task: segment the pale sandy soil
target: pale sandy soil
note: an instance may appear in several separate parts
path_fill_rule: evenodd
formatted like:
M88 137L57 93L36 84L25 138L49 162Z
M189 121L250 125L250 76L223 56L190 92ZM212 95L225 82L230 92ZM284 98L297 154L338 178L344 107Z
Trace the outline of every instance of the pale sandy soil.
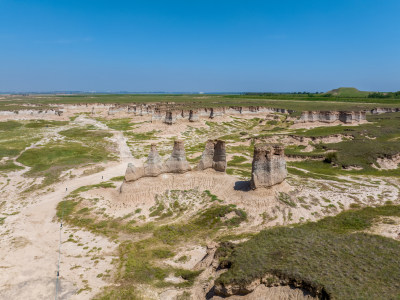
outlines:
M379 167L378 167L375 165L372 166L375 167L375 168L385 170L391 170L396 169L399 167L400 161L400 154L399 154L389 158L378 158L377 161L378 165L379 163Z
M367 232L370 233L377 234L390 238L397 240L400 240L400 218L398 217L381 217L380 220L375 223Z

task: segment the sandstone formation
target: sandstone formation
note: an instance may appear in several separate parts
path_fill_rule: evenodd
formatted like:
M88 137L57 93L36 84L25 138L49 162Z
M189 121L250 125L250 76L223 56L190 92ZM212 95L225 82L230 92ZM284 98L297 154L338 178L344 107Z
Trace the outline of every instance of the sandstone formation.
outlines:
M257 144L254 149L254 155L252 165L252 174L250 184L251 188L254 189L261 187L269 187L284 181L287 175L286 164L284 156L284 150L283 146L278 145L264 144Z
M219 117L219 116L223 116L225 113L225 108L223 107L219 107L221 108L211 108L210 111L210 116L208 117L212 118Z
M360 122L366 120L366 111L303 111L300 117L299 122L316 122L331 123L337 121L344 122L342 123L350 124L356 122Z
M174 143L174 147L171 155L169 159L166 161L165 166L165 171L168 173L183 173L188 171L192 169L191 168L187 160L186 161L186 156L184 146L184 142L181 140L176 140Z
M136 104L124 105L116 104L108 107L108 114L113 115L120 113L132 114L136 116L141 116L150 115L152 121L161 121L170 125L181 119L190 121L191 122L195 122L202 118L213 118L228 115L270 113L280 113L287 114L293 112L293 110L255 106L244 107L238 106L207 108L202 108L192 109L184 104L177 104L173 102L166 102L168 103ZM103 106L107 106L104 103Z
M201 170L212 168L217 171L225 172L227 166L226 157L225 142L220 140L208 140L205 147L205 150L203 151L201 159L198 165L198 169Z
M172 111L167 111L165 116L164 123L171 125L176 123L176 112Z
M157 176L163 173L164 169L162 161L160 156L159 155L155 144L152 144L148 158L145 164L144 165L144 176L149 177Z
M164 173L184 173L190 171L191 168L186 158L186 155L184 147L184 142L181 140L176 140L171 155L167 161L163 163L154 143L151 145L151 149L147 160L142 167L137 167L130 163L128 165L125 175L125 182L130 182L135 181L142 177L155 177ZM225 172L227 165L225 147L225 142L220 140L209 140L207 143L201 159L197 169L202 170L212 168L217 171Z
M396 112L400 112L400 108L375 108L370 111L372 115L373 114L378 114L387 113Z
M129 163L125 174L125 181L135 181L140 178L144 176L144 169L135 167L132 163Z
M199 117L198 112L197 110L190 110L189 113L189 120L190 122L194 122L199 121Z

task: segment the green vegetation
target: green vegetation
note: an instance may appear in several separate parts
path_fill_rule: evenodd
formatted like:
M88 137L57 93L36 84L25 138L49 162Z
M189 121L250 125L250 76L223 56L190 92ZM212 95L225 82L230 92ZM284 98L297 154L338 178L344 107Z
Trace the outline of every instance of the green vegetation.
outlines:
M9 172L23 169L23 167L15 164L13 160L19 156L27 147L39 141L45 135L47 128L67 125L67 122L59 121L53 121L35 120L33 121L10 121L0 122L0 160L4 157L8 157L9 159L3 161L0 165L0 172Z
M1 163L0 164L0 172L6 172L15 171L23 169L23 167L17 165L11 160L6 160L5 162Z
M326 94L300 93L285 94L271 93L251 93L239 95L219 95L179 94L144 95L134 94L90 94L68 95L51 95L11 97L0 102L0 110L10 110L27 109L22 105L34 103L39 106L36 109L45 109L52 108L52 104L63 103L67 104L90 103L128 104L143 103L163 103L172 101L179 105L184 105L188 108L229 106L262 106L280 108L284 108L298 111L307 110L355 110L372 108L378 104L383 107L388 107L399 106L400 100L396 93L383 93L386 98L367 98L367 92L355 92L355 90L344 89L340 89L339 95ZM29 109L35 109L33 106Z
M57 181L62 171L86 164L100 162L113 159L108 150L112 144L104 139L113 135L107 132L95 130L91 130L84 128L72 128L59 133L67 138L63 141L51 142L39 147L29 149L24 152L18 157L17 161L32 168L24 175L35 177L40 176L44 176L45 178L41 185L37 187L42 187Z
M122 286L117 289L111 289L109 288L104 290L101 294L94 298L94 300L141 300L145 299L140 295L140 293L137 289L133 287L128 285L123 285L125 286Z
M367 118L370 123L357 126L347 126L321 127L308 130L300 130L296 131L296 135L312 137L319 137L328 136L332 134L344 134L350 137L338 143L322 143L315 145L318 149L308 154L313 155L322 155L320 153L330 150L336 152L325 154L325 163L308 161L290 163L290 165L305 169L312 172L327 175L352 174L382 176L400 176L400 169L388 170L378 170L372 167L373 164L378 167L377 158L388 158L400 153L400 144L398 139L400 138L400 113L388 113L383 115L369 115ZM353 166L359 167L363 170L344 170L341 168L348 168ZM290 153L293 148L289 148L285 153Z
M35 134L34 130L26 128L23 123L14 121L9 121L5 122L0 122L0 159L4 157L14 158L18 156L23 150L31 144L38 141L41 136L37 133Z
M68 124L68 122L66 121L58 121L40 120L33 120L31 121L24 126L27 128L38 128L63 126Z
M150 140L154 138L155 138L155 134L158 132L155 130L143 133L128 132L124 134L130 139L130 142L143 141Z
M98 118L96 119L102 122L103 122L111 129L123 131L131 130L134 124L131 123L131 118L114 119L108 120Z
M363 91L359 91L358 89L351 87L340 87L342 88L335 89L330 91L325 94L328 95L335 96L339 97L354 98L364 98L368 96L372 92Z
M109 180L114 181L118 181L116 182L120 181L123 181L125 177L126 176L116 176L118 177L114 177Z
M262 231L248 241L238 245L233 251L226 249L226 256L222 259L226 265L231 265L230 269L219 277L216 282L220 284L233 284L243 285L269 274L294 281L305 287L309 286L314 291L318 290L328 295L332 299L398 299L400 295L400 284L398 280L400 276L400 258L398 254L400 250L400 242L387 238L360 232L369 228L382 217L395 216L400 216L400 206L388 205L374 208L370 207L359 210L352 210L341 213L334 217L328 217L316 222L299 225L292 227L278 227Z

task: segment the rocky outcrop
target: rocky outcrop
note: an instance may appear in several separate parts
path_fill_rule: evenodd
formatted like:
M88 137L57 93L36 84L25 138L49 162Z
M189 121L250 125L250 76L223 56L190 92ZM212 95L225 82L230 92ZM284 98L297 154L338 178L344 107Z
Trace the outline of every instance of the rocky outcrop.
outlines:
M164 123L165 123L169 125L175 124L176 122L176 113L173 111L167 111L165 116Z
M155 177L164 173L184 173L190 171L191 168L186 158L186 155L184 147L184 142L181 140L176 140L171 155L167 161L163 163L155 144L152 144L147 160L142 167L137 167L130 163L128 165L125 175L125 182L135 181L142 177ZM211 168L217 171L225 172L227 165L226 159L225 142L220 140L209 140L207 143L200 162L197 169L200 170Z
M214 147L214 151L213 164L212 168L217 171L224 172L226 171L227 165L226 156L225 141L217 140Z
M287 175L287 172L283 146L278 145L264 144L257 144L254 149L254 155L252 165L252 174L250 184L251 188L254 189L261 187L269 187L284 181Z
M353 117L353 112L340 112L339 115L339 121L340 121L346 124L350 124L353 123L353 119L355 122L355 119Z
M226 155L225 142L221 140L208 140L207 142L200 161L198 165L198 169L201 170L212 168L217 171L224 172L226 171L227 163L226 159Z
M213 118L223 116L225 113L225 108L223 107L220 107L216 108L211 108L210 111L210 116L208 117Z
M266 274L260 278L258 278L249 283L237 283L227 284L217 283L213 289L213 294L228 299L231 297L234 299L238 299L240 295L240 299L256 300L261 299L286 299L307 300L326 299L330 299L329 295L323 287L307 281L296 278L292 278L284 274L273 274L276 272L272 272ZM277 296L273 289L278 288L286 288L284 295L280 293ZM263 293L256 292L261 288L265 292ZM260 295L255 295L252 297L251 293L255 293ZM211 299L220 299L218 296Z
M366 120L366 111L303 111L300 117L299 122L315 122L332 123L338 121L349 124L356 122L360 122Z
M370 111L372 115L373 114L378 114L387 113L396 112L400 112L400 108L375 108Z
M194 122L199 121L199 117L198 112L197 110L190 110L189 113L189 120L190 122Z
M129 163L125 174L125 181L135 181L140 178L144 176L144 169L135 167L132 163Z
M293 112L293 110L289 110L276 108L272 108L257 106L242 107L234 106L226 107L204 108L190 109L185 105L173 103L159 103L155 104L133 104L126 106L119 105L110 107L108 114L113 115L119 112L123 112L133 114L138 116L151 115L152 121L161 121L170 125L175 124L177 120L183 119L191 122L195 122L202 118L213 118L226 115L245 114L270 113L282 113L287 114Z
M148 177L152 177L160 175L164 171L164 167L160 156L159 155L155 144L152 144L148 158L145 164L144 165L144 173L143 171L144 176Z
M161 121L162 119L162 113L160 109L156 108L155 109L152 115L152 122Z
M186 156L184 146L184 142L181 140L176 140L174 143L174 147L172 153L170 157L165 164L165 172L170 173L183 173L191 170L191 168L187 160L186 161Z

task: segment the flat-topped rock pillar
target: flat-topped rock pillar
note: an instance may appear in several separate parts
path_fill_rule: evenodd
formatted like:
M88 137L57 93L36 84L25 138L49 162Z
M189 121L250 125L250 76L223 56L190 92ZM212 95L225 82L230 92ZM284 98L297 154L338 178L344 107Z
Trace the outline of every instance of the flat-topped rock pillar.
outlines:
M252 190L261 187L270 187L276 184L283 182L287 176L286 162L284 155L284 150L283 146L279 145L263 144L255 145L252 166L252 174L250 183Z

